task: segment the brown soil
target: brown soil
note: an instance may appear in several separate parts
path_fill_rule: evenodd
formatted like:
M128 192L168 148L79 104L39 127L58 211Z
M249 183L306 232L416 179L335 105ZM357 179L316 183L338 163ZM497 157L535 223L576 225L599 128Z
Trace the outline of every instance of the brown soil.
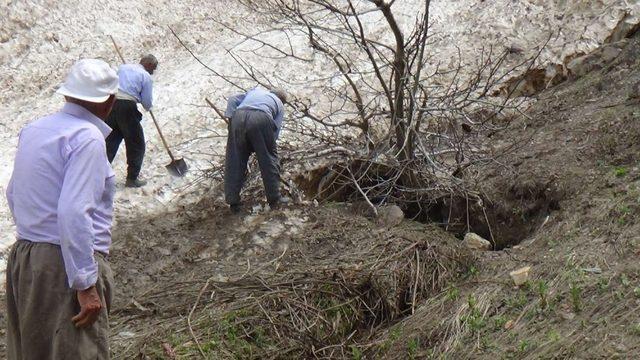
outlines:
M447 214L448 228L456 236L470 229L494 240L498 251L479 253L473 266L444 266L453 273L428 292L421 292L417 306L399 306L394 315L368 326L345 312L341 317L361 326L343 337L334 358L597 358L635 358L639 357L640 316L636 314L640 295L640 268L635 260L640 250L638 215L640 192L638 101L626 97L639 78L640 43L632 38L620 57L603 69L545 91L524 118L515 121L507 132L495 134L495 142L524 138L527 142L489 166L483 166L479 184L483 204L470 204L469 225L461 214L467 205L449 201L438 213ZM264 299L265 291L246 285L256 281L272 286L278 269L306 268L315 274L316 264L324 264L345 254L357 254L358 245L384 234L397 237L401 231L420 232L429 244L439 237L444 248L455 249L455 240L439 228L406 221L397 229L379 231L374 222L341 205L305 206L282 212L267 213L252 227L221 209L221 204L204 204L188 211L196 216L165 217L118 229L113 259L121 288L112 325L115 357L187 358L201 356L195 338L206 355L212 358L250 358L254 357L313 358L318 352L282 353L269 349L269 342L278 337L267 326L263 337L255 335L256 324L280 324L276 305L258 313L248 310L247 296ZM277 235L277 243L258 246L252 236L263 223L291 222L295 218L305 219L296 231ZM532 266L530 279L524 286L514 287L507 273L523 266ZM171 256L160 255L157 247L170 249ZM211 290L213 281L223 296ZM193 307L191 331L187 320ZM278 288L292 297L291 288ZM413 268L401 274L416 275ZM372 271L373 278L385 275ZM207 312L209 323L201 319Z
M640 169L638 165L640 146L639 100L626 98L634 84L640 80L640 41L634 37L616 60L602 69L543 92L526 117L515 121L507 132L495 134L495 142L522 139L528 143L482 169L480 188L484 206L470 206L469 228L495 241L497 251L478 253L475 259L457 245L457 240L441 228L408 221L393 229L381 228L343 204L298 205L282 210L232 216L219 201L208 200L179 212L146 219L121 221L115 231L112 261L117 287L116 302L112 316L112 346L115 359L184 358L254 358L258 357L307 358L318 356L337 358L442 358L583 359L640 357L640 266L636 260L640 250ZM454 200L438 212L447 215L448 227L456 236L468 230L461 213L464 206ZM530 282L515 288L507 273L523 266L532 266ZM314 348L312 339L332 341L337 352ZM302 304L311 310L304 312L287 307L300 299L314 301ZM290 324L310 337L297 339ZM316 318L297 318L292 315L311 314ZM277 348L281 343L292 348Z
M637 312L640 295L640 268L636 260L640 245L638 215L640 203L639 134L640 102L627 96L639 79L640 40L633 38L619 57L603 69L545 91L528 113L529 119L522 119L513 124L512 130L498 135L508 140L532 132L530 143L487 169L483 190L488 204L496 204L488 210L495 232L521 245L501 251L485 253L478 257L477 273L472 280L454 284L447 290L425 302L419 311L390 329L380 337L380 342L393 344L383 351L372 352L375 357L404 359L408 357L423 358L432 356L436 358L584 359L639 358L640 317ZM532 266L530 281L520 288L514 287L507 273L524 266Z

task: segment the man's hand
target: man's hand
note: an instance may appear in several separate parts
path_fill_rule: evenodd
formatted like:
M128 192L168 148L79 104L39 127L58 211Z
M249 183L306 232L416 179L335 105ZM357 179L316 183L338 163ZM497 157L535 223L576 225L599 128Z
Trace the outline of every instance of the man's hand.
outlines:
M77 328L82 328L90 326L97 320L103 306L100 299L95 286L93 286L85 290L77 291L77 298L81 309L79 314L78 314L71 319L74 324Z

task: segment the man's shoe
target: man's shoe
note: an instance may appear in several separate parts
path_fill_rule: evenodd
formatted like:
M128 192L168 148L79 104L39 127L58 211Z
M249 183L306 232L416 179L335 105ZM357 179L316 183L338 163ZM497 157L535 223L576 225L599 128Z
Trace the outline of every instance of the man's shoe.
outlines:
M281 204L278 200L277 202L273 202L269 203L269 206L270 210L274 211L275 210L279 210L281 208Z
M231 204L229 208L231 212L231 213L235 214L239 214L241 211L241 205L239 204Z
M286 206L291 203L291 199L286 196L282 196L277 200L269 203L269 206L271 210L276 210L280 209L285 206Z
M147 182L143 180L135 179L127 179L124 187L137 188L141 187L147 184Z

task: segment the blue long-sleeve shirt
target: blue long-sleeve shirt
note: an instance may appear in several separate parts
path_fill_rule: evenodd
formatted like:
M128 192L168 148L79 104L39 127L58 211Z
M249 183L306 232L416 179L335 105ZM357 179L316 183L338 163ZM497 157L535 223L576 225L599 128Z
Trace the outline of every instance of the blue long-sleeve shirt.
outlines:
M95 284L98 276L98 267L94 257L94 250L108 254L111 243L111 228L115 187L115 175L106 156L105 137L112 131L103 121L81 106L67 102L60 112L40 119L24 127L20 133L12 176L6 191L7 200L16 225L18 239L55 244L60 246L69 286L76 290L84 290Z
M260 88L254 88L246 93L232 96L228 99L227 107L225 113L225 117L232 118L237 109L252 109L261 111L266 113L270 116L276 127L276 132L275 137L278 138L281 130L284 117L284 107L282 101L274 94L267 90Z
M144 68L141 64L123 64L118 68L119 86L119 90L135 98L147 111L151 109L153 104L152 91L153 82L151 76Z

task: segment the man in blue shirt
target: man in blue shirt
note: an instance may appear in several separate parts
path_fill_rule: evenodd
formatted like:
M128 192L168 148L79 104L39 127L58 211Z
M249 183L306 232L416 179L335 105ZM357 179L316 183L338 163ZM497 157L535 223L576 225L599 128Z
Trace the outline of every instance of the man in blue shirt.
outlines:
M143 129L140 123L142 115L137 108L137 103L141 103L144 109L148 111L152 108L152 80L151 76L157 67L158 63L156 57L150 54L143 57L138 64L122 64L118 70L119 84L119 90L116 96L116 102L107 123L113 130L106 140L107 153L109 162L112 162L123 139L125 143L128 169L125 187L141 187L147 183L138 178L143 161L145 150L145 142Z
M105 153L105 138L111 130L104 122L113 106L118 87L118 79L115 71L103 60L83 59L74 64L64 83L57 92L65 97L66 103L59 112L39 119L27 125L21 130L12 174L6 193L9 206L16 225L17 239L8 256L6 274L7 358L11 360L26 359L109 359L108 333L108 314L112 298L113 277L106 257L111 245L111 230L115 187L114 174Z
M224 188L226 201L230 206L231 211L235 213L239 212L241 203L240 192L244 184L246 176L247 163L250 155L255 152L261 173L268 203L272 209L277 208L281 201L279 189L280 178L279 171L279 161L276 146L276 141L280 133L284 116L284 109L283 105L286 101L286 93L279 89L267 90L260 88L255 88L245 93L229 97L225 115L229 120L229 132L226 150Z

